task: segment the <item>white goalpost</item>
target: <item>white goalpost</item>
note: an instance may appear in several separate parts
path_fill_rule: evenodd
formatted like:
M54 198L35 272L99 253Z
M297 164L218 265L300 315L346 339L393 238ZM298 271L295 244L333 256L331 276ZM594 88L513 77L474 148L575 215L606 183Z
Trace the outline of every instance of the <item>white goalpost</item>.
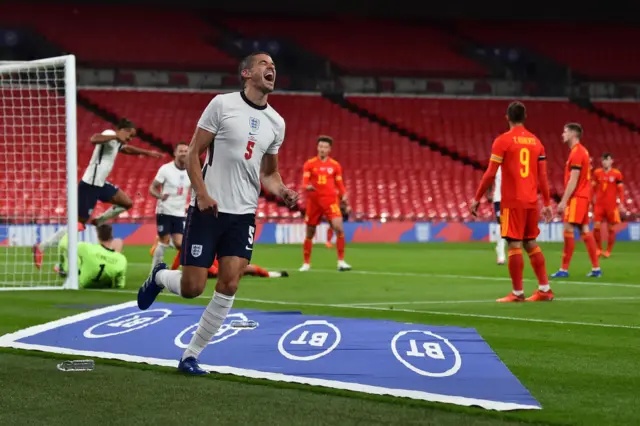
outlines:
M77 129L76 106L76 64L73 54L33 61L13 62L0 62L0 290L78 289L78 273L70 273L64 279L54 271L54 265L59 262L63 253L68 260L68 271L77 271ZM68 227L68 249L60 253L56 247L46 249L40 270L34 264L32 247L57 231L61 227Z

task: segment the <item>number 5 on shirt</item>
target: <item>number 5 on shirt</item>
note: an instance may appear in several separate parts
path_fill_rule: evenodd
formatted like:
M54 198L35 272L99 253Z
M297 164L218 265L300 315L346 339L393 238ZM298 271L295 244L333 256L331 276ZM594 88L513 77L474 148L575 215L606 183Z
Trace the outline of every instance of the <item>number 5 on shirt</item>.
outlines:
M253 141L248 141L247 143L245 155L245 159L248 160L252 158L253 153L253 149L255 145L255 142Z

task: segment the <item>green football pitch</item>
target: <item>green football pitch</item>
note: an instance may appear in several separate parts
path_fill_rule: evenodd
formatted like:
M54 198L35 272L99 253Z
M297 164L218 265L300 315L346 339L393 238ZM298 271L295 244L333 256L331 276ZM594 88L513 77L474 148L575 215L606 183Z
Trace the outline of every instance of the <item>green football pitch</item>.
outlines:
M280 425L484 425L539 424L624 425L640 424L638 398L640 347L640 244L618 243L611 258L602 261L604 276L599 279L587 279L589 264L584 248L579 243L571 270L572 278L552 284L558 300L548 303L496 304L494 299L508 294L510 284L506 267L495 265L493 246L486 243L469 244L430 244L348 245L347 259L355 268L350 272L336 272L335 252L320 245L314 247L312 272L299 273L301 246L257 245L253 263L275 270L287 269L292 276L282 279L244 278L234 306L266 310L299 310L307 314L384 319L407 322L475 328L519 380L543 406L542 410L501 413L462 407L220 375L203 378L181 377L173 369L97 359L94 372L64 373L57 370L58 354L0 349L0 425L151 424ZM137 289L149 272L150 258L147 247L125 247L130 264L125 291L0 291L0 335L91 309L96 305L113 304L134 300ZM3 259L25 260L24 270L13 278L33 279L26 251L0 250ZM561 245L543 245L549 272L558 269L561 255ZM525 291L529 293L536 288L530 267L525 265ZM201 297L188 303L206 305L210 297ZM186 303L178 298L162 295L159 300ZM11 265L0 265L0 277L6 275ZM208 296L215 282L210 281Z

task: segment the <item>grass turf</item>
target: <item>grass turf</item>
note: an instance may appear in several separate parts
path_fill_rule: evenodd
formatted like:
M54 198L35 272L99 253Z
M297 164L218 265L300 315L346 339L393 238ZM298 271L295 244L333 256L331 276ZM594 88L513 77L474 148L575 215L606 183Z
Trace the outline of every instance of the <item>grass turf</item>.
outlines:
M269 310L300 310L308 314L376 318L431 324L474 327L545 408L534 412L497 413L459 407L216 375L202 380L178 376L170 369L98 360L94 373L62 373L55 369L58 355L0 349L0 407L0 424L74 424L101 423L120 424L177 423L258 424L363 424L501 425L527 423L552 424L640 424L640 414L634 409L640 373L636 367L640 352L640 284L639 245L618 243L611 259L602 260L604 277L595 281L584 276L589 269L586 253L579 247L574 257L570 279L552 285L559 300L552 303L499 305L491 301L506 294L510 288L506 267L496 266L490 244L435 244L349 245L346 258L357 269L348 273L335 272L335 252L318 245L314 248L313 271L305 274L295 272L300 263L300 246L257 246L254 262L265 267L290 270L290 279L244 278L235 306ZM0 292L0 335L90 309L92 305L118 303L134 299L134 293L148 273L150 258L146 247L126 247L126 253L130 262L127 290L107 292L85 291L48 291ZM54 282L49 263L36 277L30 264L28 250L3 248L0 253L7 261L0 269L1 281ZM559 266L561 245L543 245L550 273ZM527 294L536 287L528 264L525 269ZM161 301L180 302L178 298L161 295ZM206 304L210 298L202 297L189 303Z

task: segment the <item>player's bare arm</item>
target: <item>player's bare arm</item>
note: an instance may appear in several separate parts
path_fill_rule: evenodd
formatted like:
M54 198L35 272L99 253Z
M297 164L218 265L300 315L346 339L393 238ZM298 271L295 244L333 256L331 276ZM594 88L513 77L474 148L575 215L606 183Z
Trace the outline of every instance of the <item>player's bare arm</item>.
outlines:
M288 207L292 208L297 205L298 198L299 196L297 192L287 188L284 184L278 169L278 154L264 154L262 159L260 172L262 184L268 192L280 197L284 200Z
M149 192L155 199L166 201L169 196L169 194L163 194L162 191L162 185L159 181L154 180L150 186L149 188Z
M557 207L559 213L562 213L566 209L568 201L571 197L576 189L580 174L580 169L572 169L570 175L568 183L562 198L560 202Z
M187 172L193 189L196 195L196 201L198 208L202 211L211 210L217 216L217 203L207 192L200 163L200 155L205 152L214 141L215 134L198 127L195 132L189 146L186 160L187 166Z
M148 150L134 146L129 145L125 145L121 148L121 152L128 155L141 155L153 158L162 158L163 154L159 152L151 150Z
M473 216L477 216L477 211L481 200L483 196L487 191L493 184L495 180L496 175L501 164L495 161L490 161L489 166L485 172L482 179L480 186L479 186L475 196L470 205L470 209Z
M543 200L543 207L541 211L541 214L547 224L551 221L553 215L551 207L551 202L550 191L548 183L548 175L547 168L546 157L541 157L538 162L539 176L538 186Z

